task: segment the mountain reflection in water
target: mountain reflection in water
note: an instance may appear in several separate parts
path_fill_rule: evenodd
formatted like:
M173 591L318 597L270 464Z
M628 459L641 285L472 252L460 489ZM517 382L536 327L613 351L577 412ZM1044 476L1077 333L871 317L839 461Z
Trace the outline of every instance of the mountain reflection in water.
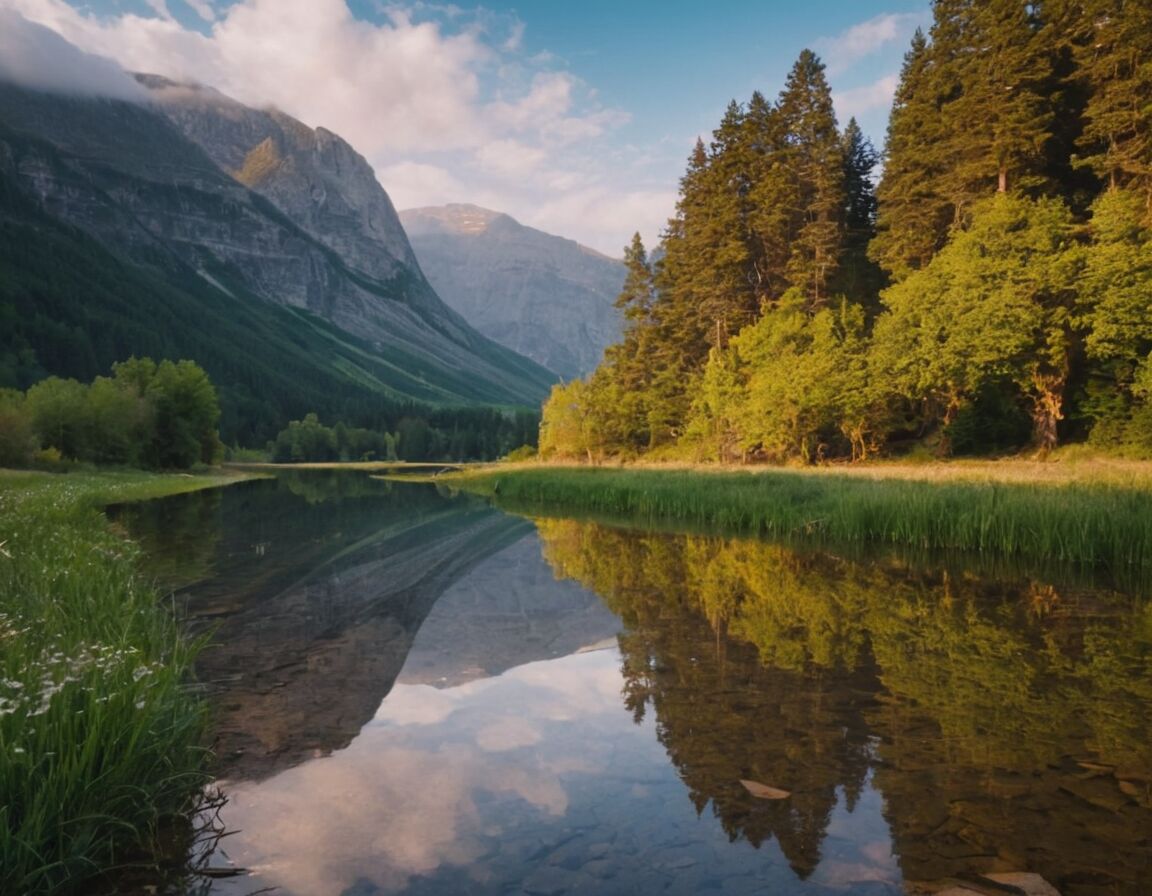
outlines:
M224 841L229 858L257 874L213 884L213 892L238 895L269 885L289 894L548 893L901 894L961 873L1022 869L1042 874L1066 896L1138 896L1152 879L1152 750L1147 733L1152 693L1152 615L1147 604L1121 594L1018 576L992 580L961 569L931 570L896 561L859 562L747 540L627 532L585 522L542 520L530 523L428 488L308 477L236 487L195 503L157 502L122 512L168 582L197 580L183 595L188 612L219 627L200 670L217 703L229 826L243 831ZM792 792L784 801L757 800L739 782L757 780Z

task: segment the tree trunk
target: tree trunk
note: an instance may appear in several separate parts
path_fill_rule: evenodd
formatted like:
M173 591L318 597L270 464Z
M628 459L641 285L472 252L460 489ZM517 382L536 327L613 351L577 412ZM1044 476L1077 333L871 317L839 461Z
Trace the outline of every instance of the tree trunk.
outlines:
M1034 393L1032 397L1033 440L1042 455L1046 455L1058 445L1058 422L1063 419L1062 408L1064 377L1057 375L1043 375L1039 374L1034 377Z

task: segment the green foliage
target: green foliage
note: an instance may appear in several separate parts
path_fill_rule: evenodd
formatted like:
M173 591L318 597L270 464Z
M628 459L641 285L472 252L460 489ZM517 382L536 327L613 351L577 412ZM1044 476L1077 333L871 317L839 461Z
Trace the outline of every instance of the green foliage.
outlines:
M1074 346L1073 320L1074 288L1080 255L1070 238L1072 218L1059 200L1030 200L1001 194L976 206L969 227L957 233L924 270L915 272L883 294L888 313L877 322L873 352L875 371L896 394L929 403L947 427L963 405L986 383L1003 378L1014 384L1031 401L1037 445L1053 448Z
M713 455L725 460L754 455L778 462L797 456L808 462L832 454L866 455L869 442L865 423L854 427L869 399L860 392L865 382L866 343L863 310L843 302L838 307L824 308L809 316L798 303L765 316L736 336L727 352L713 354L706 369L694 426L697 431L712 429L712 438L719 440ZM835 443L838 439L852 442L847 449Z
M113 378L99 377L89 385L52 376L33 385L21 401L18 393L10 392L2 406L13 421L4 442L11 446L5 451L12 465L27 465L32 459L30 447L35 446L74 461L165 469L185 469L215 462L221 450L216 428L220 413L215 390L202 368L190 361L156 363L150 359L133 359L113 366Z
M16 390L0 389L0 467L23 467L29 465L37 448L37 441L32 421L25 407L25 396Z
M310 413L301 421L291 421L286 429L280 432L270 447L273 462L279 463L290 462L314 462L333 461L339 459L335 432L330 428L323 426L315 413Z
M499 459L503 462L513 463L529 461L536 459L538 455L537 449L530 445L522 445L506 454Z
M56 476L9 473L0 480L0 675L0 888L10 893L59 894L89 892L85 883L150 848L163 820L183 815L195 806L208 779L204 771L207 752L200 747L204 717L198 701L186 687L195 648L180 636L175 620L137 573L137 549L110 530L96 505L220 484L220 480L164 479L137 474Z
M315 413L308 413L303 420L290 422L268 446L273 462L283 463L345 461L461 461L494 460L516 447L524 446L534 453L539 418L535 414L524 412L504 412L482 408L459 408L401 418L395 432L349 427L341 421L333 427L323 425Z
M1009 452L1027 445L1030 439L1032 422L1029 415L1020 407L1020 403L1012 388L989 382L982 385L973 398L961 406L943 432L953 455L959 456Z
M1085 0L1063 25L1077 65L1079 76L1089 87L1084 113L1085 124L1079 140L1080 156L1074 160L1076 164L1087 166L1114 188L1131 188L1148 200L1152 195L1152 109L1146 99L1152 92L1152 11L1147 4L1122 0Z
M590 452L591 440L586 421L587 415L586 399L587 385L583 380L574 380L569 383L555 385L543 408L539 439L540 457L545 458L578 458Z
M1152 307L1148 300L1152 284L1152 233L1144 198L1134 191L1115 189L1105 193L1093 204L1090 225L1092 240L1078 284L1081 294L1088 298L1083 307L1084 323L1088 331L1085 346L1090 356L1099 360L1129 359L1143 357L1152 347Z
M1143 5L1112 0L1024 5L1014 0L938 0L930 35L918 32L906 57L890 120L882 181L874 192L870 177L878 158L854 122L838 132L822 63L807 50L801 54L775 104L756 91L746 105L730 103L708 146L698 141L680 185L680 198L654 270L637 238L626 252L630 280L620 301L630 321L624 337L587 381L558 389L544 410L545 456L600 459L643 454L725 461L859 459L897 443L970 454L1019 448L1023 412L1031 419L1031 444L1046 454L1063 438L1090 438L1110 450L1145 454L1150 448L1146 358L1152 350L1152 253L1152 142L1147 125L1148 14Z

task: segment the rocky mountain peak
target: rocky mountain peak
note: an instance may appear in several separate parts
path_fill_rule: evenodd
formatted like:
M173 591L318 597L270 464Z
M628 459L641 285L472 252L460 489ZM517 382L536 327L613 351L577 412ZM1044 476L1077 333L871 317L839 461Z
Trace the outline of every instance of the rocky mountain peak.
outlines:
M456 204L421 208L404 211L403 218L410 236L414 234L441 233L475 235L487 232L494 223L501 220L519 227L518 223L508 215L470 204Z
M583 376L596 367L606 346L620 339L621 316L614 306L625 276L624 264L570 240L523 225L506 214L465 203L401 211L400 215L424 273L442 298L482 333L566 377Z
M313 128L274 108L259 109L246 106L209 87L174 82L155 75L137 75L137 79L151 90L156 106L191 140L202 148L218 166L238 180L266 198L310 235L340 255L346 264L376 280L387 281L417 262L392 203L368 162L342 138L323 127Z

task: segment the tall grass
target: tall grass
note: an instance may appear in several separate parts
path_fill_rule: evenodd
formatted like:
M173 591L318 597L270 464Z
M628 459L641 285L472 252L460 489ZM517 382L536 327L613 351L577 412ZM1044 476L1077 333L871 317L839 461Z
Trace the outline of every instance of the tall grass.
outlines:
M641 469L524 467L461 474L450 479L462 488L493 496L501 506L549 515L582 514L626 520L643 525L678 524L823 544L862 544L889 545L933 551L964 551L1130 572L1152 568L1152 490L1106 484L937 481L816 475L786 471L761 471L752 473Z
M203 710L186 686L194 649L181 635L172 615L137 572L137 548L112 531L97 507L106 503L182 491L212 483L198 477L162 477L139 474L42 475L0 472L0 756L0 892L18 894L85 892L91 881L131 859L147 855L162 822L191 808L204 785Z

